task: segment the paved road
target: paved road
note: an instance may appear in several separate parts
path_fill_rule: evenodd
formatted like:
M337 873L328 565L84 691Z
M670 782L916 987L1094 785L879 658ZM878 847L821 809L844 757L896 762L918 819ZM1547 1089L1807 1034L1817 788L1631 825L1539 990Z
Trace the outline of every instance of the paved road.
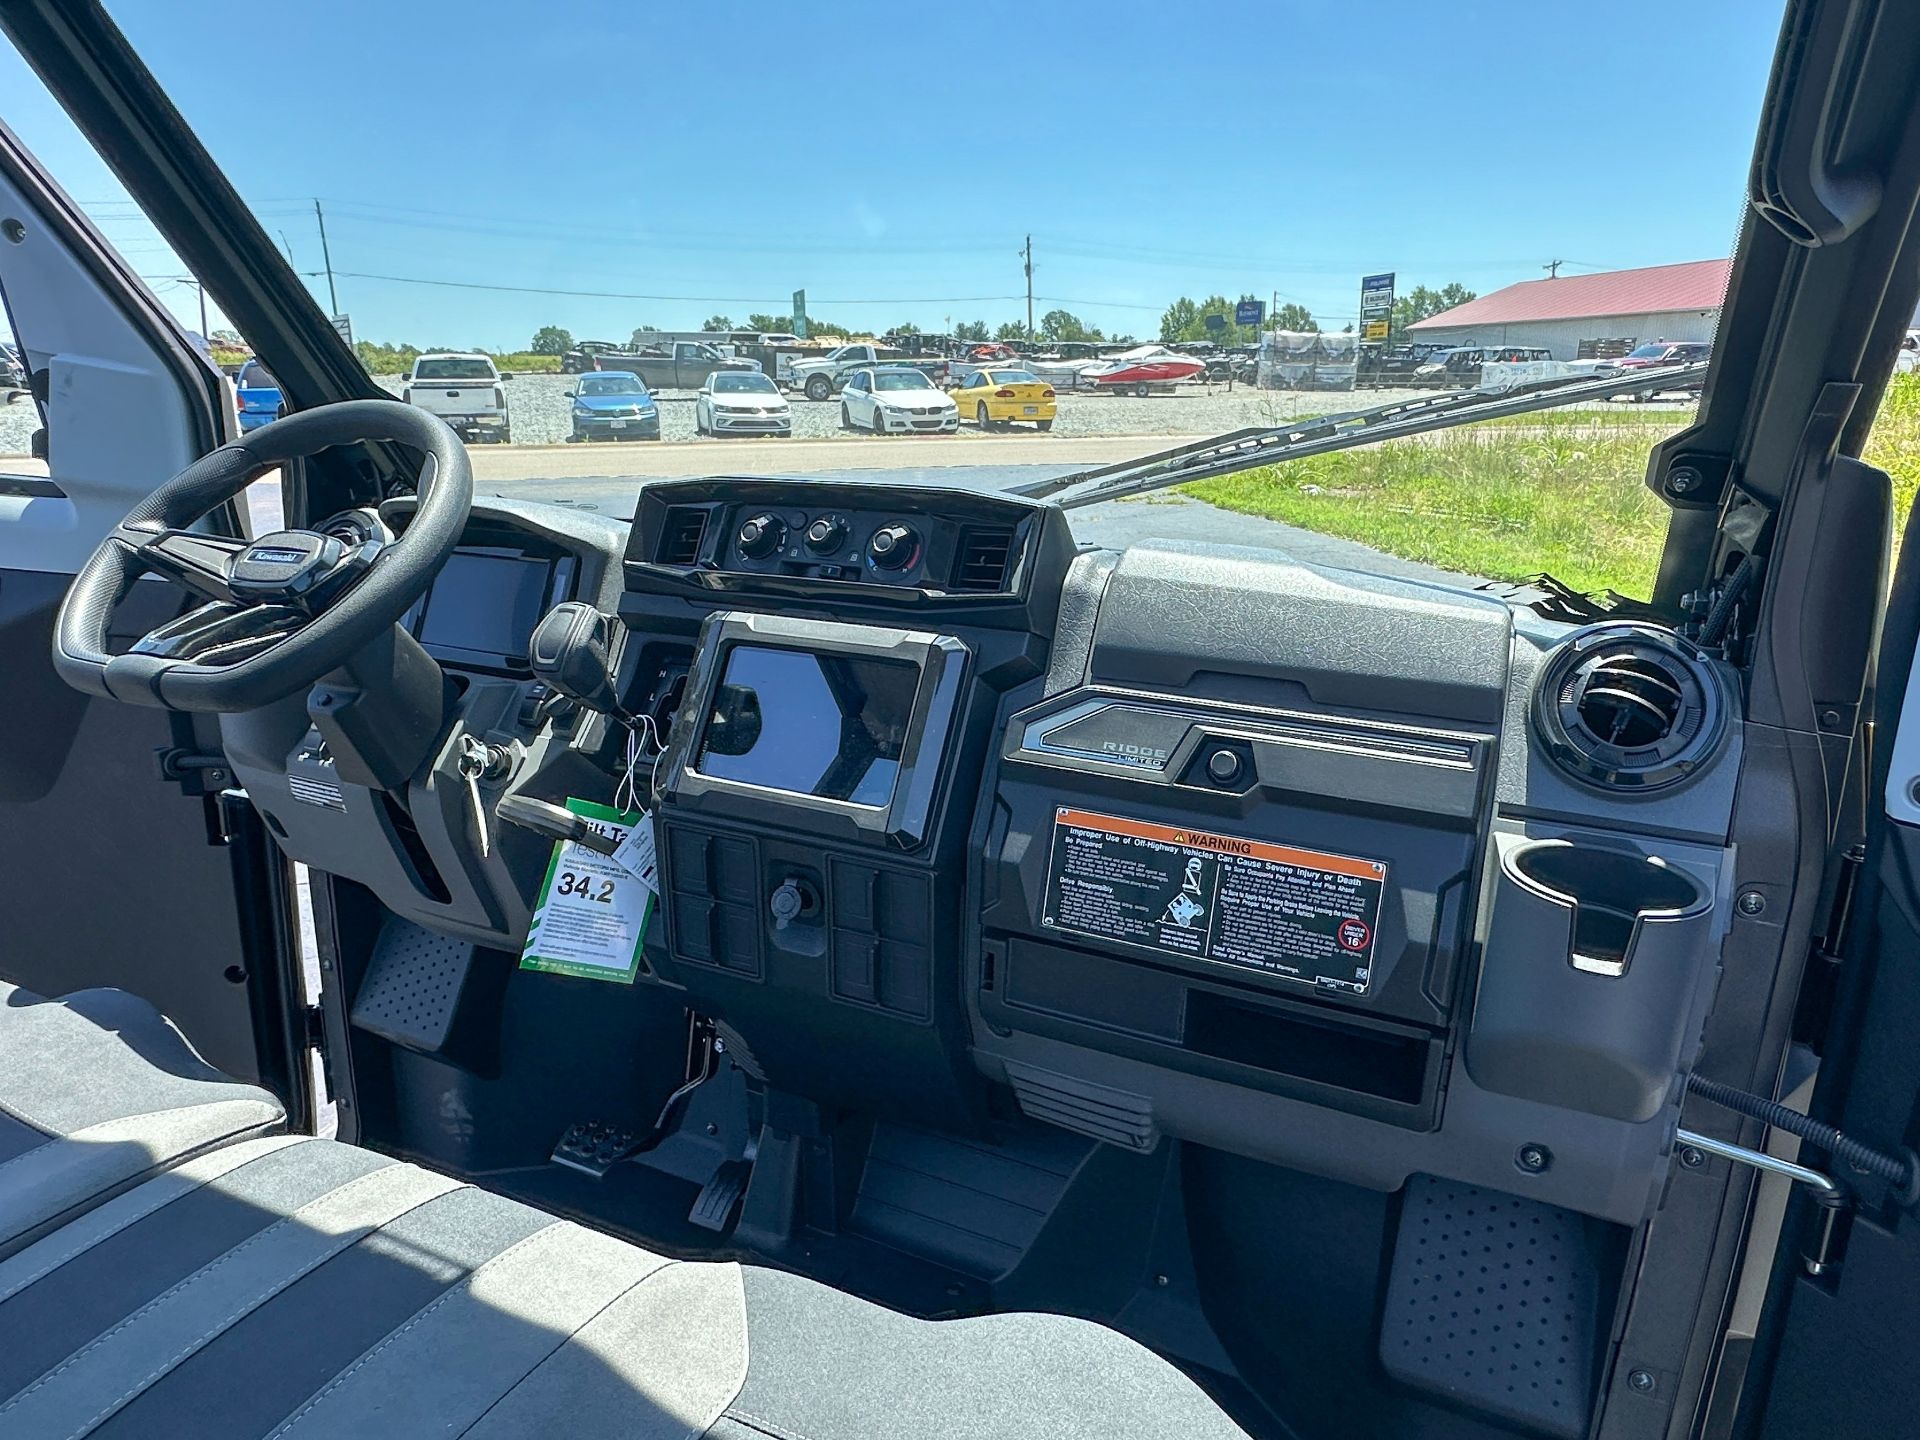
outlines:
M839 471L965 466L1049 465L1064 469L1089 467L1132 458L1206 437L1202 436L1120 436L1086 437L1042 436L1029 433L983 436L971 432L958 436L858 436L813 440L730 439L724 442L657 442L556 446L468 447L477 481L565 478L677 478L711 474L792 475Z

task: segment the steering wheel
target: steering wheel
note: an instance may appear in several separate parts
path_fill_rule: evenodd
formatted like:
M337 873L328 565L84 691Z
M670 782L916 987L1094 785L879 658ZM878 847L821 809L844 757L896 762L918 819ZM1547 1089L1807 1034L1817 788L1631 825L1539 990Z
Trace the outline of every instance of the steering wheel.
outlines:
M472 502L472 471L466 450L446 423L415 407L389 400L354 400L290 414L200 458L149 495L104 539L74 579L61 605L54 632L53 663L65 682L85 693L181 711L237 713L269 705L316 683L397 622L424 592L461 537ZM283 530L248 542L185 529L274 467L333 447L375 440L396 441L421 453L417 509L401 539L387 543L370 538L355 544L308 530ZM108 626L113 609L147 572L174 579L208 602L148 633L125 654L109 655Z

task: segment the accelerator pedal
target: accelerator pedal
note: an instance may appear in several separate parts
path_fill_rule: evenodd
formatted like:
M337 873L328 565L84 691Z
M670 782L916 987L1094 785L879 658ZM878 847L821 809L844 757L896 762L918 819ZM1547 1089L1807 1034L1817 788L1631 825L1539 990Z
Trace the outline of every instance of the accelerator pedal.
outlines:
M720 1165L702 1189L689 1215L692 1224L715 1233L724 1233L732 1224L734 1212L746 1190L752 1171L751 1163L743 1160L729 1160Z

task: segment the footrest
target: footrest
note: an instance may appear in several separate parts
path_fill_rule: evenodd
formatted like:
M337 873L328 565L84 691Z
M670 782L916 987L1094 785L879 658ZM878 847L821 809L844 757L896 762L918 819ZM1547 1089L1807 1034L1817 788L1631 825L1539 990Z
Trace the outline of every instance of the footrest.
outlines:
M1594 1387L1601 1289L1586 1219L1574 1212L1507 1194L1418 1174L1407 1182L1380 1336L1382 1366L1395 1380L1542 1436L1581 1440L1588 1434Z
M641 1138L631 1129L595 1121L573 1123L557 1143L550 1157L551 1161L600 1179L616 1164L634 1152Z
M721 1164L702 1189L689 1215L692 1224L716 1233L722 1233L731 1225L733 1213L745 1192L752 1172L751 1163L739 1160L729 1160Z

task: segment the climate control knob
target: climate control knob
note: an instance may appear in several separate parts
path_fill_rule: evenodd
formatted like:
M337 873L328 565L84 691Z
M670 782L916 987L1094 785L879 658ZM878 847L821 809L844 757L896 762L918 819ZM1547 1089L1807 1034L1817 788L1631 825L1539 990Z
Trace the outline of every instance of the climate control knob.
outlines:
M869 539L866 550L868 561L877 568L884 570L896 570L908 568L917 558L920 547L919 537L910 527L896 522L877 527Z
M815 553L829 553L838 549L846 540L848 533L848 523L840 516L827 515L814 519L805 532L805 545Z
M787 532L786 523L774 514L760 513L750 517L741 524L736 539L737 547L744 556L755 559L767 557L778 552L785 543Z

